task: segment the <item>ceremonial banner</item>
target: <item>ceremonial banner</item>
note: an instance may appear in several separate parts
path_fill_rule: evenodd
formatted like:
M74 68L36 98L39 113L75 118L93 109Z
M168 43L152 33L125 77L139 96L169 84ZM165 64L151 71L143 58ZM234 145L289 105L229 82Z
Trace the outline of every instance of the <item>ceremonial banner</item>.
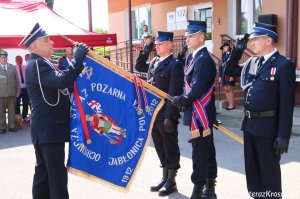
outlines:
M70 138L69 156L67 165L68 171L74 174L82 176L92 180L105 183L122 190L128 190L133 180L150 140L151 131L156 115L164 102L163 98L166 94L155 88L143 81L109 62L105 59L94 54L90 50L89 55L94 55L97 57L86 57L84 61L85 67L83 71L77 79L74 88L74 96L71 109Z

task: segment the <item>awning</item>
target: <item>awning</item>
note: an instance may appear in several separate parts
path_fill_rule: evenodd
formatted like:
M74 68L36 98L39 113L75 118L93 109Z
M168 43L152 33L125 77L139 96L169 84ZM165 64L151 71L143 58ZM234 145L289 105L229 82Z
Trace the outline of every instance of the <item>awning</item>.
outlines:
M54 43L54 48L64 48L73 45L61 37L57 33L64 35L75 41L87 43L86 44L91 47L98 46L109 46L116 45L117 41L116 34L101 34L90 32L79 27L60 16L52 10L43 2L31 1L24 1L0 0L0 18L1 22L0 35L0 48L19 48L18 45L24 36L28 34L37 22L43 27L50 36L51 39ZM80 17L80 13L78 13L78 17ZM21 47L25 49L25 46Z

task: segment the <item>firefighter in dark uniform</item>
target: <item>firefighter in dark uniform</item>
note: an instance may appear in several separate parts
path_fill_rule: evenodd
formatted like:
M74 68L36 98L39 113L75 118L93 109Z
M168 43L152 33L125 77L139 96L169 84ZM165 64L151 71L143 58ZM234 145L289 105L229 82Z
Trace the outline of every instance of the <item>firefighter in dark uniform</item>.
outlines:
M188 48L192 50L192 54L189 55L186 62L185 71L185 94L180 96L174 96L173 104L176 106L180 106L184 107L184 124L190 126L192 149L193 171L191 177L194 186L191 199L208 198L216 198L215 189L215 179L217 176L217 167L215 150L212 131L213 124L216 120L216 115L214 91L214 83L216 76L216 66L205 45L207 23L203 21L195 21L189 20L186 35L186 41Z
M71 67L70 65L66 71L59 71L49 60L53 52L53 43L46 32L37 23L29 34L21 41L20 45L25 45L31 53L25 70L26 76L26 83L32 106L31 123L31 138L34 146L36 158L35 171L33 179L33 187L32 189L33 199L50 198L61 199L65 199L69 198L67 186L67 171L64 164L65 158L65 154L64 150L65 144L69 139L70 103L67 88L70 87L83 68L83 60L88 50L86 44L78 44Z
M295 66L293 62L280 54L274 46L278 38L276 26L256 22L250 35L249 43L253 51L256 55L252 57L243 65L238 65L238 62L241 57L247 43L247 38L239 39L233 52L226 64L225 74L241 75L241 85L245 94L244 102L245 114L241 127L244 132L244 153L246 174L247 186L250 196L256 198L255 193L262 192L268 192L272 194L264 198L281 198L282 193L281 182L280 157L283 153L287 153L289 141L291 134L295 92Z
M178 108L173 106L170 101L165 101L165 104L159 112L155 120L152 131L152 136L157 154L159 158L163 172L162 178L157 185L151 187L151 191L159 191L160 196L168 195L169 194L177 189L175 178L177 171L180 167L179 160L180 162L180 153L178 143L178 119L180 116ZM149 57L140 54L135 67L138 71L148 70L148 75L147 80L156 87L172 96L182 94L183 90L183 80L184 74L182 65L178 60L173 57L172 50L173 32L165 32L159 31L155 41L156 50L159 57L154 57L148 65L146 62Z

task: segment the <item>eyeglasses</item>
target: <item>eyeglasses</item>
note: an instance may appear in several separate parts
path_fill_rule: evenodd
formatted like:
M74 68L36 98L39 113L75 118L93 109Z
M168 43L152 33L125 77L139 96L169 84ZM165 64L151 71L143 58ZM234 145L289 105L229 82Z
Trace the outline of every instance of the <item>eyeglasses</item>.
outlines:
M250 37L249 42L253 42L258 41L262 39L267 39L267 37L263 36L261 37L257 37L251 38Z

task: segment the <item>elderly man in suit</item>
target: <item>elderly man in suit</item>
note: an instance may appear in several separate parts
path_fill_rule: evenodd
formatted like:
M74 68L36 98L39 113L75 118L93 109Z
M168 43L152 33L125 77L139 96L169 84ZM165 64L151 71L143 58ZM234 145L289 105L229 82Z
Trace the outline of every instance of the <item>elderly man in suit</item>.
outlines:
M201 199L203 198L216 199L215 188L215 179L217 176L217 166L214 142L212 129L213 125L216 120L216 115L214 89L214 83L216 76L216 66L205 45L206 33L207 26L205 21L199 21L189 20L186 34L186 43L188 47L192 52L186 60L185 71L185 94L180 96L174 96L173 105L184 107L184 124L189 126L191 131L192 156L193 164L193 171L191 177L194 186L191 199Z
M17 130L15 127L15 109L16 99L20 94L21 90L20 89L20 85L18 75L16 69L17 68L13 65L8 63L7 60L8 53L5 51L1 51L0 54L0 109L0 123L1 127L0 132L2 134L6 133L6 108L8 111L8 130L12 132L16 132Z
M73 48L71 47L67 47L65 50L65 56L61 57L58 62L59 69L62 70L67 70L65 69L69 67L68 66L72 65L72 61L71 61L73 57Z
M25 72L26 78L25 82L27 86L29 96L32 104L31 125L31 138L34 145L36 160L35 171L32 191L33 199L50 198L61 199L65 199L69 198L67 186L67 171L65 165L65 144L69 139L70 102L68 93L66 88L71 85L83 69L83 60L88 50L86 44L78 44L72 63L68 70L64 71L58 70L54 64L49 60L53 52L53 43L47 33L37 23L29 34L21 41L20 45L24 44L28 49L31 54L28 61Z
M242 55L247 43L247 37L238 40L236 46L226 64L225 74L238 76L241 75L241 86L245 93L244 102L245 113L241 128L244 132L244 152L247 186L250 196L254 198L259 198L259 193L269 193L270 198L282 198L281 178L280 161L281 155L288 152L289 138L290 140L292 126L295 91L295 65L292 61L281 55L274 46L278 38L276 26L256 22L250 35L249 43L253 51L256 55L248 59L245 64L239 65L238 62Z

